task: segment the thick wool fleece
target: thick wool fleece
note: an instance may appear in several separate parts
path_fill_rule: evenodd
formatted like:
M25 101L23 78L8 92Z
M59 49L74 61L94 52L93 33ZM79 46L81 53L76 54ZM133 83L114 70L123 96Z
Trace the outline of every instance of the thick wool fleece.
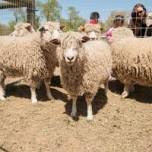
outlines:
M106 42L100 41L90 41L81 45L83 46L81 48L77 41L76 43L79 50L79 54L77 58L75 63L71 66L68 66L65 61L63 54L62 54L60 58L61 76L61 80L64 88L68 91L70 95L79 96L77 95L82 95L85 93L91 93L94 97L99 87L102 83L106 82L110 75L111 71L112 61L111 56L111 52L110 48ZM76 37L76 36L75 32L74 34L69 33L69 34L62 42L63 45L69 44L69 43L72 39Z
M86 23L84 26L85 32L88 33L94 31L98 33L101 33L101 28L100 24L94 24Z
M10 32L10 36L17 36L21 37L27 35L27 34L31 34L35 33L35 31L31 24L29 23L22 22L24 23L20 22L22 23L17 23L14 28L14 30L11 34Z
M33 80L42 80L50 77L54 70L56 62L56 54L55 50L51 47L56 47L51 44L52 43L48 44L42 41L40 37L40 33L37 33L23 37L19 37L1 36L0 41L0 70L2 70L6 76L24 76L26 80L32 79Z
M112 50L113 62L113 70L115 77L125 84L138 84L148 86L152 86L152 38L136 38L132 37L134 38L125 38L112 44L113 52Z

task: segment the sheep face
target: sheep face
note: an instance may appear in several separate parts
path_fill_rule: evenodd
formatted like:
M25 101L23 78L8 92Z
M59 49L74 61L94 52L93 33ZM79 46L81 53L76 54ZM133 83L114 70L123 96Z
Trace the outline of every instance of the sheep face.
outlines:
M92 40L98 39L97 38L97 33L93 31L92 31L88 33L88 37Z
M81 42L80 41L75 39L71 39L66 45L66 48L65 46L61 46L63 49L63 57L67 65L72 66L76 61L78 57L79 53L79 49L81 46Z
M78 60L79 59L82 57L83 43L84 43L90 40L90 38L81 34L77 32L75 32L69 31L71 32L64 33L64 35L62 36L60 49L58 50L61 50L57 52L61 52L59 54L59 59L62 63L63 60L66 65L71 66L75 64Z
M59 26L53 26L52 24L52 26L46 23L46 24L39 29L40 33L41 31L41 36L44 40L48 42L52 40L60 40L60 37L61 31Z

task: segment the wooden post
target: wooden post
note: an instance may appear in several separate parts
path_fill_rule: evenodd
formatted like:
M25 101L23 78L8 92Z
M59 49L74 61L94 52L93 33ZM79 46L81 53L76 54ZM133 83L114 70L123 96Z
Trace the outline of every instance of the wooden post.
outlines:
M28 0L27 3L27 22L32 24L33 27L35 27L35 0Z

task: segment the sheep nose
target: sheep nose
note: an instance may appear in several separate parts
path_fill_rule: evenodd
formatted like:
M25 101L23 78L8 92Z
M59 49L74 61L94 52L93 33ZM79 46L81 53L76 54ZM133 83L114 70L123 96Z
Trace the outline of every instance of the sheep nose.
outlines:
M74 58L74 56L72 57L67 57L67 59L71 62Z

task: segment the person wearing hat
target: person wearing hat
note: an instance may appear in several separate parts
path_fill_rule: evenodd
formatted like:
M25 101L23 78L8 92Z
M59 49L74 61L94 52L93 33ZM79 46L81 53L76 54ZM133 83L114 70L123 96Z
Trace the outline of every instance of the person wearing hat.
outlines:
M113 21L113 25L106 33L106 37L109 43L110 42L112 41L112 32L114 28L116 28L124 26L124 24L125 20L123 15L119 14L115 16Z

